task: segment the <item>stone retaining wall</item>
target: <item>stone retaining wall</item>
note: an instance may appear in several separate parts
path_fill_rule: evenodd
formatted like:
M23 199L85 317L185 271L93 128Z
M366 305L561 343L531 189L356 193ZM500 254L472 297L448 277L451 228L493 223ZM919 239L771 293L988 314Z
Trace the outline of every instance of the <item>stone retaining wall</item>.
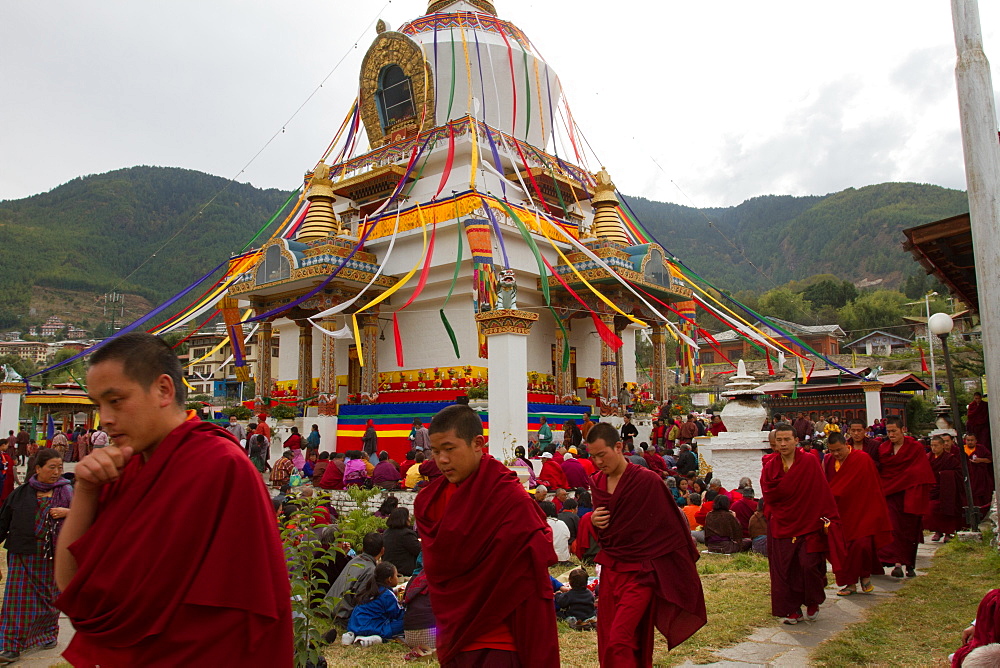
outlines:
M417 492L409 490L393 490L389 491L382 491L370 500L366 510L370 513L377 511L385 498L391 495L396 497L399 501L399 506L408 508L412 515L414 502ZM344 514L352 510L357 509L357 505L347 492L342 490L326 491L331 495L332 505L339 513Z

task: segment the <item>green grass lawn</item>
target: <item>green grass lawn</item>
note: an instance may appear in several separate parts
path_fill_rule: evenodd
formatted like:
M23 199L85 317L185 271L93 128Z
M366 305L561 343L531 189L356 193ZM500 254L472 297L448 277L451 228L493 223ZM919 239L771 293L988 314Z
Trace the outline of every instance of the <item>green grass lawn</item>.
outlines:
M986 544L956 542L952 541L938 550L927 575L921 576L910 582L895 595L870 609L862 621L852 625L819 646L813 655L814 664L826 666L947 666L947 656L959 646L961 632L974 617L981 598L987 591L1000 585L1000 555Z

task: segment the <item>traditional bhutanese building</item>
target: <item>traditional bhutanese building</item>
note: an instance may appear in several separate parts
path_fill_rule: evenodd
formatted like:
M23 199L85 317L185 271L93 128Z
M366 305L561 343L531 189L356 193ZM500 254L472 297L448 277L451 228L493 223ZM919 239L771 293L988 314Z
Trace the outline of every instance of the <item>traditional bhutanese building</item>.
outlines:
M376 419L382 443L396 456L405 448L413 416L424 419L493 375L504 374L513 397L500 398L491 383L492 444L502 438L495 426L498 414L520 402L527 408L527 421L504 430L503 450L525 442L542 414L559 423L590 408L606 413L617 411L617 392L624 382L636 382L634 329L650 327L653 344L652 393L658 401L667 395L665 305L691 300L690 289L671 275L663 248L640 240L629 228L609 172L585 167L560 79L526 36L487 0L434 0L424 14L394 30L380 21L359 73L359 98L336 148L306 173L295 232L264 244L258 264L243 273L228 295L259 318L254 344L265 351L279 332L282 344L278 356L258 355L254 373L258 407L275 397L297 396L305 405L306 423L320 423L324 435L337 423L338 450L358 447L365 419ZM523 360L494 336L528 336ZM370 148L353 152L363 132ZM509 365L496 358L497 350L512 357Z

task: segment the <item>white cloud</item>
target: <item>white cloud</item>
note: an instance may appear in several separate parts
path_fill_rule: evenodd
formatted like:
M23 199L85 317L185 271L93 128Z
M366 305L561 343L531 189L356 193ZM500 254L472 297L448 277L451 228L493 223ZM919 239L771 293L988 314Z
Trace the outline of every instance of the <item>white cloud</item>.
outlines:
M835 4L794 1L689 3L637 0L624 6L589 0L570 2L496 0L501 15L519 25L558 72L583 133L624 192L700 206L731 205L760 194L819 194L890 179L920 181L965 188L953 70L955 58L949 3L917 0L904 4L848 1ZM48 3L5 3L0 15L0 198L16 198L47 190L75 176L139 164L180 166L233 177L288 118L346 52L344 64L240 179L265 187L292 188L323 151L354 97L361 57L374 35L371 29L353 46L383 3L334 3L306 0L293 4L237 1L146 3L117 0L89 3L54 0ZM980 3L987 55L1000 63L1000 3ZM393 27L425 11L423 0L393 0L382 14ZM688 202L671 180L691 196Z

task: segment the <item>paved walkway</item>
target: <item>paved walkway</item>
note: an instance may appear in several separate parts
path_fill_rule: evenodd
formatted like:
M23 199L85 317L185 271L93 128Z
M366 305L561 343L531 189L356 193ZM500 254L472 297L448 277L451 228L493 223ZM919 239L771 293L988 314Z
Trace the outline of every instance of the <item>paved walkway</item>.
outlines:
M718 662L703 665L724 667L771 666L804 666L810 664L810 654L813 648L861 619L867 609L890 597L903 586L904 581L884 575L876 575L871 578L876 591L869 595L857 594L845 597L837 596L838 586L827 587L827 600L820 608L818 619L814 622L800 622L795 625L785 625L781 623L756 629L744 642L714 652ZM927 542L919 546L916 567L918 576L926 571L939 544ZM682 666L695 666L692 662Z

